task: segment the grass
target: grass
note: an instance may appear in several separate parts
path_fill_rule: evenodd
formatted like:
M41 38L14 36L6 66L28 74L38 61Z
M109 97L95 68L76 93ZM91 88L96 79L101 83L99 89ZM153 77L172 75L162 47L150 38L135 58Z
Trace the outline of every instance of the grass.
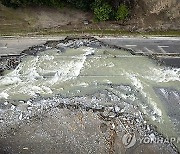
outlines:
M154 31L146 33L143 34L145 34L159 36L180 36L180 30L176 30L172 31L174 30L170 30L168 31Z
M62 30L57 28L41 29L37 28L33 28L35 24L37 19L30 14L29 13L26 9L22 15L21 10L16 10L9 8L2 7L2 5L0 5L0 36L31 36L46 35L44 36L51 35L53 36L58 35L90 35L109 36L124 36L122 35L131 36L174 36L172 37L180 36L180 30L174 31L173 30L167 31L163 31L143 32L132 32L123 30L107 29L80 29Z
M162 31L144 32L133 32L121 30L105 29L100 29L102 30L97 29L93 29L77 30L79 29L71 30L51 29L20 29L11 29L11 30L8 28L2 29L0 26L0 35L3 36L10 36L8 35L15 36L35 36L42 35L46 36L51 35L53 36L58 35L90 35L107 36L124 36L122 35L129 36L163 36L176 37L180 36L180 30L178 31Z

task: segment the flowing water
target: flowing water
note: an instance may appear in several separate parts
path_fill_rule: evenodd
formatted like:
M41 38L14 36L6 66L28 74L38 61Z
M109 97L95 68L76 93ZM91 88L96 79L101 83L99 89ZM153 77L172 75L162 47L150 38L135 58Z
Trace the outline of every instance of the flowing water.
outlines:
M172 68L161 66L155 61L147 57L133 55L127 51L114 48L115 49L104 46L84 46L82 40L77 43L82 44L77 47L71 47L72 43L68 44L69 42L65 44L61 43L57 44L56 48L47 48L44 52L39 52L35 55L29 55L24 57L17 67L13 70L6 70L3 76L0 77L0 98L1 102L11 100L26 100L40 96L45 98L52 97L58 94L65 98L81 97L96 93L97 92L106 90L122 99L113 101L120 104L123 100L124 101L139 107L138 108L143 112L146 119L151 123L157 126L158 131L169 137L178 137L180 130L179 123L180 117L173 115L179 113L180 81L180 68ZM168 91L174 94L173 96L176 101L175 103L176 107L172 108L170 107L175 104L165 103L164 98L168 99ZM91 101L92 105L97 105L108 106L111 102L107 100L101 99L98 101ZM104 97L102 96L94 96L95 97ZM61 50L63 46L64 51ZM174 114L169 114L170 112Z

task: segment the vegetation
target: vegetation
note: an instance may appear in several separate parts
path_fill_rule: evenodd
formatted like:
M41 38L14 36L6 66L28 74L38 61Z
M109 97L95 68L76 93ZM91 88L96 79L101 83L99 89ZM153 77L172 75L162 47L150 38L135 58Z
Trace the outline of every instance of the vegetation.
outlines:
M34 5L42 6L40 5L53 6L61 6L62 2L63 1L57 0L0 0L2 4L8 7L12 7L15 8L25 6L32 5L36 6Z
M127 6L123 4L120 3L120 6L114 6L114 1L118 1L116 0L111 0L113 1L107 0L0 0L2 4L8 7L13 7L13 8L29 6L29 5L36 6L42 6L42 5L54 7L70 6L73 7L86 11L91 11L94 13L95 17L96 20L98 21L115 20L123 20L128 17L129 13L129 10ZM120 0L120 2L122 1L123 3L123 0Z
M91 4L95 1L93 0L67 0L65 1L64 2L64 3L69 4L74 7L80 9L84 10L85 11L89 11L91 8Z
M108 3L104 2L101 0L95 0L95 2L93 4L93 12L94 10L95 19L97 19L99 21L105 21L110 19L110 13L112 12L112 8Z
M121 4L118 9L116 15L116 20L124 20L128 17L129 13L129 10L127 6L123 4Z

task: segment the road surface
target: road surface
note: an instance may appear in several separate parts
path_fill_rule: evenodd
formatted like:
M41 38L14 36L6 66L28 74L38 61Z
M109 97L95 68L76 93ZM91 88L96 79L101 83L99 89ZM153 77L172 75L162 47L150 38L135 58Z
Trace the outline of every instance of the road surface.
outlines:
M130 49L132 49L135 53L139 54L150 55L154 54L155 55L164 63L169 66L180 67L180 37L151 37L147 38L137 37L130 37L132 38L124 37L95 37L102 41L109 44ZM64 37L59 36L61 37L0 37L0 56L7 55L15 55L19 54L24 50L34 45L44 44L46 41L51 40L58 40L66 38Z
M110 44L120 46L127 48L133 49L135 52L142 53L150 53L148 54L157 53L163 54L174 53L180 53L180 38L172 38L166 37L168 38L156 37L151 37L149 38L103 38L99 39Z
M180 54L180 37L171 37L173 38L167 37L156 37L145 38L137 37L130 38L122 37L116 38L118 37L111 38L113 37L105 37L101 38L97 38L100 40L106 42L110 44L119 46L132 49L136 52L139 53L150 53L148 54L157 53L162 54L175 53ZM66 37L1 37L0 40L0 55L9 54L17 54L21 52L23 50L34 45L36 45L44 43L48 40L54 40L63 39Z

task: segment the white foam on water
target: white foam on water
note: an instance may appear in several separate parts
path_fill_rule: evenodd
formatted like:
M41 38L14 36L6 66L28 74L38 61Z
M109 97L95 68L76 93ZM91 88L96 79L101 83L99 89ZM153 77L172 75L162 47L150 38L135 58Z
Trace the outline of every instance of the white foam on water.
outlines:
M114 67L115 66L114 63L111 62L107 64L107 67Z
M86 48L83 49L83 51L87 52L83 55L87 56L92 54L96 51L94 50L96 49L88 47Z
M29 96L36 96L38 94L52 94L53 92L51 88L47 86L38 86L32 85L28 84L30 85L22 86L19 90L19 92L25 94Z
M89 84L85 82L82 82L78 84L75 86L87 87Z
M42 56L42 60L54 60L54 56L47 55L43 55L45 56Z
M109 79L104 79L103 82L110 84L112 84L112 81L108 80Z
M9 95L5 92L1 92L0 95L0 99L8 99Z
M85 53L77 56L73 56L71 61L63 61L60 66L60 69L56 70L56 72L54 76L54 77L48 82L52 85L58 82L61 82L76 78L78 76L79 76L81 70L84 66L84 64L86 60L86 56L90 55L96 51L92 48L85 48L82 50L86 52Z
M73 57L71 58L73 59L58 59L58 57L54 58L57 54L56 52L50 51L50 53L42 53L41 55L34 57L36 56L30 56L21 63L19 65L16 69L7 74L0 79L0 87L5 86L10 86L6 92L1 94L1 98L3 98L8 99L9 95L14 94L18 92L18 94L24 94L28 96L35 96L38 94L52 94L53 90L52 86L69 80L74 79L79 76L81 70L84 66L84 64L88 55L90 55L96 51L92 48L83 48L81 49L85 52L81 54ZM88 86L85 84L81 86ZM17 90L17 91L13 91L12 89Z
M163 82L176 81L180 81L180 69L178 68L174 69L176 68L173 69L172 67L171 69L169 68L164 69L165 68L152 68L148 70L150 71L147 76L144 77L147 79L152 80L158 82Z
M1 80L1 85L2 85L6 86L15 84L20 82L22 80L18 77L14 76L15 77L11 76L13 77L6 77Z
M27 79L27 80L32 81L32 80L36 80L37 78L41 77L38 73L35 67L31 68L29 68L28 71L24 72L27 73L27 77L26 75Z
M19 65L16 69L4 76L0 79L0 85L1 85L4 86L2 85L6 86L15 84L21 82L20 76L19 73L20 67Z
M29 81L33 81L37 79L35 78L39 78L40 76L38 72L37 73L38 64L40 57L39 56L35 57L31 60L29 62L27 67L29 68L27 69L24 68L23 73L25 77L27 77L28 82Z
M42 88L38 86L30 85L25 85L27 86L22 86L19 90L19 92L25 94L29 96L36 96L36 95L41 93L42 92L43 92Z
M62 61L62 62L59 66L58 70L56 70L56 72L53 78L52 78L48 81L51 85L55 84L59 82L63 82L77 77L80 73L80 71L82 68L86 59L86 57L81 55L81 56L77 58L79 59L74 59L70 61Z
M148 104L151 104L152 109L153 107L153 113L151 114L156 114L160 117L162 117L162 112L160 108L159 109L156 103L157 102L154 102L150 95L149 95L145 92L144 88L143 84L144 85L140 80L139 78L138 80L138 75L132 74L125 72L127 73L125 73L128 78L131 79L132 82L131 82L134 87L140 91L140 92L144 97L145 98L147 99ZM158 121L162 119L159 119L155 118L157 119L152 118L152 120L158 120Z

